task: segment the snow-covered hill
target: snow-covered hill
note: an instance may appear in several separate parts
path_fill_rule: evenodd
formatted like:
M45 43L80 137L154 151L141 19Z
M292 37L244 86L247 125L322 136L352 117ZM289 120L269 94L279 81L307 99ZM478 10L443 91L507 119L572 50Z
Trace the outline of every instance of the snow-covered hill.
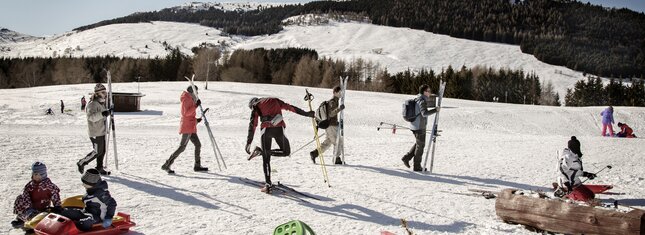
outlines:
M401 103L411 96L368 92L348 91L346 103L346 150L347 166L328 166L331 188L324 186L320 166L311 164L308 154L310 146L288 158L272 158L273 179L323 199L306 203L291 200L282 195L265 195L258 188L241 183L239 177L262 180L261 162L259 158L247 161L244 146L250 111L246 105L252 96L276 96L296 106L307 109L303 99L305 87L215 82L199 93L204 106L211 108L208 117L228 166L227 170L218 172L206 131L201 123L198 129L202 144L202 162L212 170L208 173L193 173L193 148L191 144L172 166L179 175L169 176L159 168L178 145L179 95L188 84L176 82L141 83L143 113L116 113L120 170L106 178L120 211L131 213L137 223L136 232L147 234L269 234L279 224L295 219L305 221L319 234L376 234L384 230L405 235L398 219L407 219L414 234L534 234L521 226L506 224L496 217L494 200L462 195L470 188L497 190L504 188L547 190L558 174L555 168L556 151L562 151L571 135L581 139L585 170L592 172L611 164L613 169L601 173L593 183L613 184L618 195L598 195L602 199L616 198L625 204L645 208L645 163L642 159L645 144L644 139L627 139L600 137L599 114L604 107L551 107L505 104L446 99L442 111L434 174L417 174L405 168L400 159L413 143L413 135L401 129L394 134L387 130L376 131L380 121L405 124L400 115ZM92 90L93 83L4 90L0 91L0 178L0 196L6 199L0 206L0 234L22 234L10 228L12 202L29 179L31 162L39 160L48 164L49 176L60 188L62 197L82 194L83 190L75 162L91 150L84 114L79 111L79 98ZM286 134L294 151L310 140L313 134L310 119L286 112L284 117L287 123ZM630 124L640 137L645 129L645 108L615 107L615 120ZM315 97L314 106L331 96L329 89L309 88ZM43 115L47 106L57 110L61 98L70 110L67 114ZM137 89L134 83L113 84L115 91L130 92ZM258 130L253 143L259 143ZM110 153L109 164L114 169Z
M0 27L0 45L3 44L15 42L19 42L31 40L34 40L36 37L20 33L10 30L9 29Z
M562 98L565 94L566 88L572 88L576 81L583 79L582 73L560 66L554 66L541 62L531 55L522 53L519 46L466 40L407 28L398 28L353 22L338 22L332 20L325 24L305 26L293 25L287 26L279 34L251 37L221 36L219 30L192 24L165 22L109 25L81 32L70 32L48 38L16 43L10 42L0 43L0 47L11 49L0 52L0 56L16 57L37 56L43 57L56 56L87 56L108 55L146 58L166 55L168 52L162 44L166 42L170 47L180 47L182 52L191 55L190 48L203 43L224 44L233 49L242 48L248 49L262 47L268 48L305 47L317 50L321 56L350 60L361 58L382 64L391 72L399 72L409 68L414 70L429 68L438 71L450 65L456 68L463 66L471 67L479 65L500 68L522 69L528 73L535 72L543 82L551 81Z

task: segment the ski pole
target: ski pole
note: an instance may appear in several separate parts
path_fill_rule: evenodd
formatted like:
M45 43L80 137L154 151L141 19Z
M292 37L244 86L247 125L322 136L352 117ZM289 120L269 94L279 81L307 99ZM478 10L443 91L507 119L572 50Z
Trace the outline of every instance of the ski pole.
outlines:
M569 196L570 194L574 192L575 189L583 185L583 183L584 183L590 179L588 178L587 178L578 185L572 188L573 189L564 196ZM611 165L607 165L607 166L598 171L592 174L596 175L601 172L605 170L606 169L612 169L612 167Z
M312 117L311 120L312 120L312 124L314 131L314 136L316 143L318 152L318 156L320 159L321 167L323 174L324 182L327 183L327 187L331 187L329 180L328 173L327 173L324 161L323 153L321 149L321 146L318 135L318 129L316 125L315 118ZM311 103L314 98L314 96L306 90L306 94L304 98L304 100L308 102L308 104L310 111L314 111L313 110Z
M294 154L298 152L315 141L315 139L312 139L312 140L308 142L296 150L292 152L291 153L288 157L289 157ZM325 136L326 133L322 133L324 134L319 135L319 138Z

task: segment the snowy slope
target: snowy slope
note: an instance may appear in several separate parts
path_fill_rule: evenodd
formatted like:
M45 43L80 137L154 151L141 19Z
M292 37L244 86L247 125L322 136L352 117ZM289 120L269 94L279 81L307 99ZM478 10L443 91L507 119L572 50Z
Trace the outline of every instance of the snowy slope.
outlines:
M377 131L376 126L382 121L405 124L400 115L401 102L411 96L368 92L347 91L346 107L346 150L348 166L328 166L332 188L327 188L323 182L320 166L312 164L308 156L311 146L289 158L272 158L273 179L323 199L306 203L291 200L282 195L261 194L258 188L241 183L239 177L262 180L261 159L247 160L243 150L250 111L246 105L250 97L276 95L289 103L307 109L303 99L304 87L218 82L210 85L211 89L200 93L204 106L212 108L208 116L228 166L228 170L218 172L204 126L200 124L198 132L201 138L203 163L212 169L209 173L192 173L192 144L174 163L178 176L170 176L158 169L178 145L179 96L186 83L141 83L143 113L116 113L120 169L107 178L111 192L118 202L118 210L131 213L137 223L136 232L144 234L268 234L279 224L294 219L305 221L319 234L378 234L382 229L404 235L398 219L406 218L415 234L533 234L521 226L505 224L495 216L494 200L454 194L472 188L496 190L508 187L535 190L546 190L557 175L555 168L556 151L561 151L572 134L581 139L586 171L594 171L611 164L613 169L601 173L594 183L615 184L615 191L624 195L598 195L602 199L615 198L626 204L645 208L645 164L642 160L644 139L600 138L599 113L605 107L548 107L491 103L446 99L441 115L442 136L438 140L434 174L416 174L403 167L400 159L413 142L413 135L400 129L395 135L385 130ZM7 199L0 206L0 233L21 234L9 228L13 198L20 193L30 174L29 165L40 159L48 165L50 178L59 186L63 197L84 193L75 163L91 150L84 114L78 111L80 97L91 91L93 83L6 90L0 90L0 163L1 197ZM311 120L286 112L286 134L294 151L312 138ZM628 122L640 136L645 128L645 108L616 107L616 121ZM61 98L72 111L67 115L44 116L44 108L51 107L56 111ZM315 96L314 106L331 95L328 89L309 88ZM136 83L113 84L115 91L136 91ZM258 130L253 143L259 143ZM108 164L113 168L111 153Z
M33 40L36 38L35 37L17 32L4 28L0 27L0 44L4 44L12 42L20 42L29 40Z
M192 24L161 22L109 25L81 32L71 32L49 38L17 43L0 43L0 47L10 48L12 51L1 51L0 56L18 57L33 56L88 56L107 55L148 58L168 54L161 42L166 42L173 47L179 46L184 53L191 55L190 48L205 42L215 44L223 42L233 48L243 48L248 49L261 47L270 48L305 47L317 50L321 56L350 60L361 58L377 62L393 73L409 69L429 68L438 71L450 65L456 68L463 66L471 67L479 65L500 68L522 69L528 73L535 72L543 82L551 81L561 97L565 96L566 88L571 88L579 79L584 79L581 72L577 72L561 66L554 66L541 62L531 55L522 53L519 46L459 39L418 30L381 26L363 23L331 21L323 25L302 26L294 25L288 26L278 34L248 38L236 36L228 37L220 36L220 30Z

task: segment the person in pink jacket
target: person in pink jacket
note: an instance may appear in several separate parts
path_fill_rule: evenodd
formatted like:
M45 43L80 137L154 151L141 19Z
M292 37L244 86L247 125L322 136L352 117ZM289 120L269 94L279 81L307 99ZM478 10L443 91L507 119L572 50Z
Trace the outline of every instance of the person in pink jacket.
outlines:
M45 164L41 162L34 162L31 167L32 172L31 179L25 186L22 193L15 199L14 206L14 212L17 216L15 220L10 223L15 228L19 228L23 226L24 222L28 221L41 212L47 211L50 207L54 211L60 211L61 202L59 193L60 191L56 184L55 184L47 177L47 168Z
M181 136L180 146L178 148L162 166L161 169L171 174L175 173L170 167L178 156L185 150L189 140L192 142L195 147L195 156L194 171L208 171L208 168L201 166L200 154L201 144L196 132L197 132L196 124L201 122L201 118L196 118L196 108L201 104L200 100L195 98L192 87L189 86L186 91L182 92L180 99L181 103L181 113L180 128L179 132ZM194 87L197 91L197 86Z
M610 106L601 112L602 120L602 126L603 124L602 131L602 136L614 136L614 133L612 124L614 123L613 112L613 108L614 107ZM609 130L609 134L605 134L607 129Z

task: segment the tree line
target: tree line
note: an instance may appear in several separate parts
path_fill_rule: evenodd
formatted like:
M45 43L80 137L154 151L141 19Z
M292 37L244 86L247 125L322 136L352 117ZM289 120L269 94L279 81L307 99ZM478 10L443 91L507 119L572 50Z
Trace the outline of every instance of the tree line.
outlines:
M350 1L327 1L311 2L304 5L293 5L279 6L249 11L224 11L216 8L200 11L172 8L153 12L139 13L77 28L83 30L109 24L161 21L191 22L222 29L225 33L251 36L276 33L282 30L281 21L287 17L309 13L348 13L365 15L375 24L397 27L407 27L450 36L475 40L519 45L522 51L533 55L540 60L550 64L566 66L571 69L608 77L639 77L645 74L645 14L639 13L626 9L610 9L570 0L517 0L511 1L489 0L474 1L466 0L428 0L424 1L404 0L354 0Z
M229 55L220 53L217 49L204 45L193 49L195 57L188 57L175 48L167 56L150 59L138 58L122 58L109 56L80 58L65 57L51 58L0 58L0 88L14 88L51 85L104 82L103 68L108 69L112 72L114 82L155 81L184 81L184 76L196 75L196 80L225 81L294 85L330 88L337 85L339 76L348 76L348 89L406 94L415 94L420 84L430 84L437 92L439 80L447 81L445 97L485 101L550 105L560 105L558 96L550 83L542 85L537 75L519 70L485 68L479 67L454 69L450 66L441 71L423 70L416 72L409 70L392 74L377 63L360 59L348 61L320 58L315 50L302 48L237 50Z
M642 78L640 79L632 79L631 84L625 84L621 80L611 79L605 86L599 77L589 76L585 82L585 80L581 80L576 83L573 89L567 89L567 93L565 97L565 104L568 106L606 106L610 105L617 106L645 106L645 86Z

